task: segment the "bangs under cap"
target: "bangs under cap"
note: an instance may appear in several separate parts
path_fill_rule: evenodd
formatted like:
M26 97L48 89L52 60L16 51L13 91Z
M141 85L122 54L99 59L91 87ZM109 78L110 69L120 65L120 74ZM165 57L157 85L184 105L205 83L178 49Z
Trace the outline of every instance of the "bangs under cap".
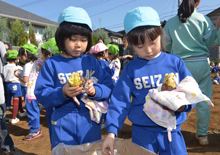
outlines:
M41 44L41 47L46 50L53 55L59 55L57 54L62 53L61 51L60 53L58 46L56 44L55 38L50 38L48 41L43 44Z
M127 13L124 19L124 27L126 34L127 34L132 30L137 27L144 26L161 26L160 21L158 13L152 8L150 7L137 7Z
M76 23L83 24L87 25L90 29L92 32L92 25L91 20L89 16L85 10L81 8L77 7L69 6L71 7L68 7L62 11L58 19L58 24L60 24L65 21L66 22Z
M37 46L36 46L32 44L28 44L28 43L22 46L22 48L23 48L27 51L33 54L35 54L39 51L38 50Z
M96 45L92 46L90 50L92 52L90 53L95 53L96 54L103 51L107 50L108 48L105 44L101 43L97 43Z

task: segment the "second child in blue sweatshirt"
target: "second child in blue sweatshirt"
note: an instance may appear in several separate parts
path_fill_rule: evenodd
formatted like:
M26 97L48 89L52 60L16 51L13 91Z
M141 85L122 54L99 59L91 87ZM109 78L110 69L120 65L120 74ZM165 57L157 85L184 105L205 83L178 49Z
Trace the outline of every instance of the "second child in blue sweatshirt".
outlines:
M153 152L158 153L161 155L180 154L187 154L187 152L184 139L181 133L181 129L180 125L185 121L187 117L186 112L191 111L195 104L180 107L175 113L177 124L176 123L177 128L171 132L172 138L172 142L169 142L166 129L154 123L143 111L143 106L145 103L145 97L148 93L149 89L157 88L162 84L165 74L173 72L173 73L178 75L177 77L179 82L187 76L191 76L182 59L174 55L161 52L161 38L162 30L157 12L150 7L137 7L126 14L124 21L125 32L127 33L129 44L133 46L138 56L126 66L114 89L112 94L106 119L106 128L108 134L102 145L102 152L107 155L108 154L107 148L110 147L111 153L113 153L114 139L118 132L122 127L125 119L128 115L129 120L133 123L132 128L132 142L133 142ZM132 103L131 100L131 95L132 97Z

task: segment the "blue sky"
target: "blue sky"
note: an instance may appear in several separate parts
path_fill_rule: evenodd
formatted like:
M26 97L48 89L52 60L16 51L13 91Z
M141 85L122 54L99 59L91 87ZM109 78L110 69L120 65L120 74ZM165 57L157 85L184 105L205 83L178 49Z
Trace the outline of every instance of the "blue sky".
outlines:
M92 21L94 31L95 30L101 27L111 30L116 32L124 29L123 24L124 17L127 12L138 6L150 6L155 9L158 13L160 17L161 21L167 20L177 14L178 4L178 0L2 0L5 2L18 7L25 10L46 18L53 21L57 22L58 17L62 10L70 6L82 7L86 10ZM198 10L201 13L205 15L214 10L220 7L220 0L201 0Z

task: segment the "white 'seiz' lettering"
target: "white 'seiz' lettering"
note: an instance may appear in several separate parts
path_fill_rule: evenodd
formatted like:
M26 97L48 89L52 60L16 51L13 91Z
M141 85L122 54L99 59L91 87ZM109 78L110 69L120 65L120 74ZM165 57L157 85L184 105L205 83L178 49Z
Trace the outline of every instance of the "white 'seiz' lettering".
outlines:
M134 81L135 86L136 84L136 89L140 89L139 90L143 88L147 88L156 87L157 85L157 88L160 84L160 83L162 76L161 74L157 75L154 75L146 76L139 78L135 78ZM155 82L156 80L156 84Z

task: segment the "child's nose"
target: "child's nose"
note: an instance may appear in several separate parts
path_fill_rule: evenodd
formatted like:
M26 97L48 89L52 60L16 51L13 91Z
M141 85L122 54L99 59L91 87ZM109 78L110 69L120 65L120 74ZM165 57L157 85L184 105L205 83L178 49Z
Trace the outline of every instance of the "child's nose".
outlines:
M148 54L152 53L152 49L149 47L147 47L146 50L146 54Z
M81 41L76 41L76 46L79 47L81 46Z

